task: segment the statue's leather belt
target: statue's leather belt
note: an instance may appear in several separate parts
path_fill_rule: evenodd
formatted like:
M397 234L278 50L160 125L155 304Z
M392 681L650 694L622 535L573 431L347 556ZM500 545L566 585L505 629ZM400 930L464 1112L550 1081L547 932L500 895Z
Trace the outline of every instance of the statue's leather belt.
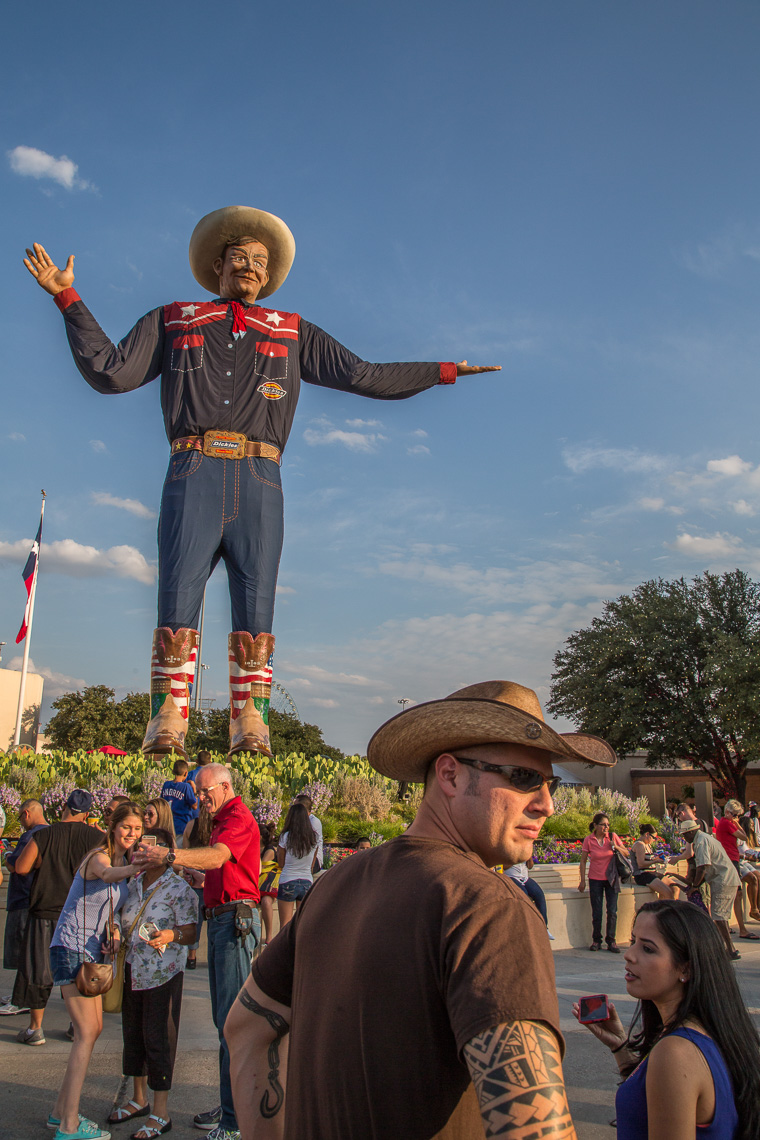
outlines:
M243 434L225 431L208 431L202 436L188 436L175 439L171 445L171 454L194 450L202 451L204 455L225 458L262 457L271 459L280 464L282 451L273 445L267 443L249 440Z

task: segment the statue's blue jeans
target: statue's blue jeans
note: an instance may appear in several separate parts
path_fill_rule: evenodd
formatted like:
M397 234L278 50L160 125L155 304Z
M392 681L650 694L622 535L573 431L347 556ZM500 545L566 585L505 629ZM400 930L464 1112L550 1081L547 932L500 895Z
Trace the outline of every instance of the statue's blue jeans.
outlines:
M221 558L227 567L231 605L231 631L245 631L253 635L272 632L275 592L283 535L283 508L279 466L274 460L257 457L234 459L205 456L199 451L187 451L172 455L164 485L158 529L159 574L157 627L197 629L205 584Z

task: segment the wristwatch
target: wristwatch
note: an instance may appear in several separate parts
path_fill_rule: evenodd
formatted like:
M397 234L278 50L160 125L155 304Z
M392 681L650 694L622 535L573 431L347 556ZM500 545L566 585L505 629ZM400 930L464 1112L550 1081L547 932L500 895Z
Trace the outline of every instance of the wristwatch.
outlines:
M165 860L165 864L171 867L174 863L176 859L176 853L174 850L170 850L167 855Z

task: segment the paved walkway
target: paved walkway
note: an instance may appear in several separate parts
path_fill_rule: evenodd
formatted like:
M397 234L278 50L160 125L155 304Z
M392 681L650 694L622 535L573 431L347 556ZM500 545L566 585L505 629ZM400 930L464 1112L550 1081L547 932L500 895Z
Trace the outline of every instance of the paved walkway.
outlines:
M567 950L554 953L562 1029L566 1036L565 1077L579 1140L614 1140L615 1131L608 1123L613 1119L617 1069L612 1056L572 1017L571 1006L580 994L607 992L626 1019L636 1005L625 992L622 957L576 950ZM65 1034L68 1022L63 1001L55 990L44 1020L47 1045L33 1048L21 1046L14 1041L18 1029L28 1024L26 1016L0 1017L0 1136L5 1140L39 1140L47 1134L42 1125L53 1104L65 1068L69 1047ZM217 1104L217 1037L210 1018L204 933L197 970L186 974L175 1080L169 1103L176 1134L201 1136L192 1126L192 1116ZM121 1017L106 1014L103 1034L97 1044L85 1085L81 1112L103 1123L121 1087ZM760 943L737 942L743 958L735 967L746 1003L760 1025ZM12 973L0 970L0 995L9 993L13 983ZM135 1129L125 1125L113 1127L113 1137L126 1139ZM0 939L4 927L5 909L0 910Z

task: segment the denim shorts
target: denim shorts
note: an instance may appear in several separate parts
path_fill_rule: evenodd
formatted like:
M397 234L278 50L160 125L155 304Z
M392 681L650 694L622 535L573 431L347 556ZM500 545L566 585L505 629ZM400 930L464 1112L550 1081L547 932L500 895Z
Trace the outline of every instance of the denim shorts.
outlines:
M66 947L56 945L50 948L50 964L53 977L53 985L60 986L74 983L80 967L84 961L90 961L90 958L85 958L81 950L73 950Z
M305 896L312 885L312 881L304 879L296 879L284 883L280 882L277 893L278 900L292 902L301 901Z

